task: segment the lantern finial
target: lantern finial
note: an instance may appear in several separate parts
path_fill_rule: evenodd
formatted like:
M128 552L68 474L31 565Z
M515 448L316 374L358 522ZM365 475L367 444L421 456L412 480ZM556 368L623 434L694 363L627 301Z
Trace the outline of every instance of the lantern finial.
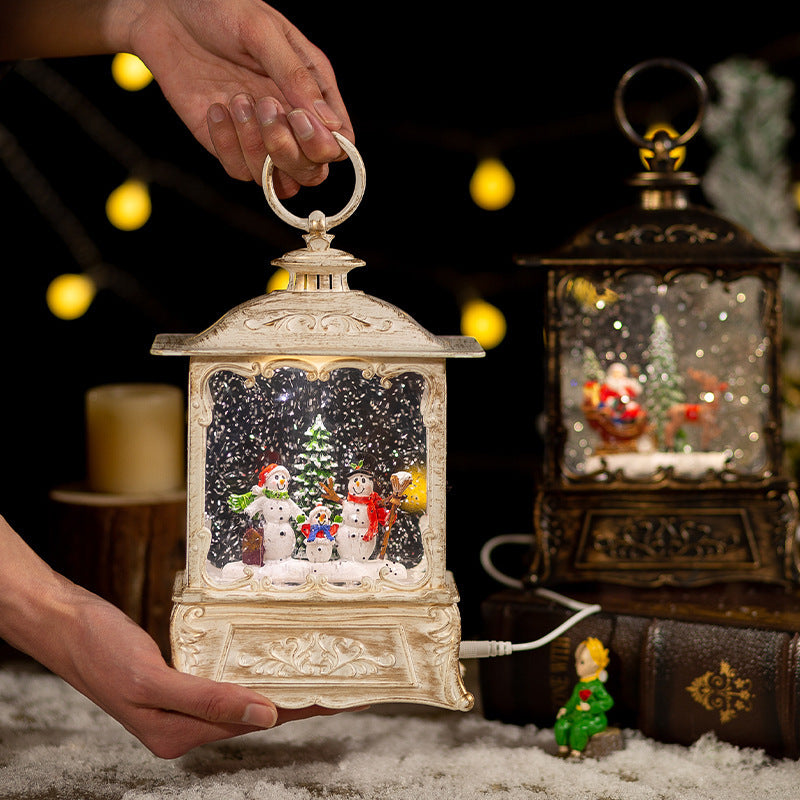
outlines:
M292 226L306 231L303 237L307 248L293 251L271 262L274 266L283 267L290 275L287 291L348 291L347 272L366 263L345 252L330 247L333 236L328 231L351 215L361 202L365 187L365 168L359 152L346 138L333 131L334 136L353 164L355 175L355 185L353 193L346 206L337 214L329 218L321 211L315 210L306 219L292 214L282 205L275 192L272 177L274 165L269 155L265 162L262 175L262 185L267 202L278 217Z
M642 205L646 208L685 208L688 204L687 189L700 183L698 177L692 172L679 170L685 154L685 145L699 130L705 115L708 99L707 85L700 74L684 63L673 59L653 59L641 63L628 70L619 82L614 99L614 110L617 123L625 135L637 148L647 171L636 174L630 181L631 185L642 187ZM698 111L692 124L680 135L670 124L655 124L643 135L636 131L630 122L625 110L624 97L626 88L632 79L641 72L655 67L669 69L684 73L691 79L697 95Z

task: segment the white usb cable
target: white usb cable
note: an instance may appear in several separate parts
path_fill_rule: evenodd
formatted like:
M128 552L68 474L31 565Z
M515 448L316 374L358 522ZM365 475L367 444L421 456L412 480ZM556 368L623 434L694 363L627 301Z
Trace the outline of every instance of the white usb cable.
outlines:
M459 656L462 659L482 658L509 655L513 653L533 650L548 644L585 618L602 610L599 604L586 604L544 588L536 588L533 593L558 603L577 612L566 621L544 636L531 642L515 644L507 641L483 640L461 642ZM527 534L504 534L488 540L481 549L480 558L484 570L497 581L512 588L523 588L524 584L521 580L512 578L497 570L491 560L491 553L498 546L504 544L532 544L534 536Z

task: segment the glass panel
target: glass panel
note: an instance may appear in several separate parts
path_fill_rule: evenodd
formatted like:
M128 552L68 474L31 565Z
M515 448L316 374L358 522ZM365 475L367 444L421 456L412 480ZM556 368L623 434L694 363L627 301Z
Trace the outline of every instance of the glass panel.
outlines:
M589 276L573 276L562 283L560 292L562 417L566 430L564 469L569 473L582 475L621 469L627 477L645 478L671 466L677 476L696 477L731 469L741 474L757 474L766 467L765 425L769 418L769 341L764 322L766 295L761 281L752 275L725 283L696 272L679 274L667 284L651 274L628 273L600 286Z
M423 555L419 521L425 512L426 433L420 412L425 379L414 373L404 373L384 385L379 377L365 378L359 369L343 368L332 371L329 380L309 380L304 369L279 368L269 377L245 376L223 368L209 379L214 414L207 432L205 514L212 536L207 565L209 576L221 583L239 580L252 570L257 578L268 577L274 585L303 583L310 572L334 582L356 583L366 576L376 578L382 570L394 580L416 581ZM409 482L405 501L394 507L392 475L398 483ZM330 483L327 499L320 485Z

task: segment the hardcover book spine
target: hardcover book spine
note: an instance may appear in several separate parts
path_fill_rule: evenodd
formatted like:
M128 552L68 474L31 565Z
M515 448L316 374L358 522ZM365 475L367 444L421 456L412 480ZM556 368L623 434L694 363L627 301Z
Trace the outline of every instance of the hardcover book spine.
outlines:
M798 663L800 637L797 633L738 628L659 619L649 626L642 652L642 661L638 726L646 736L662 741L690 744L706 732L713 731L719 739L739 746L761 748L771 755L794 758L800 755L797 716L799 678Z
M611 653L606 687L615 702L609 714L610 725L640 729L645 735L660 741L690 744L709 731L730 744L761 749L776 757L800 758L800 633L796 632L795 616L787 617L785 630L779 630L774 619L772 629L745 627L738 618L732 626L605 611L586 618L557 639L538 649L479 662L481 700L486 718L552 729L558 709L564 704L575 679L574 650L588 635L600 638ZM539 639L569 618L572 611L508 593L490 598L482 605L487 638L520 643Z

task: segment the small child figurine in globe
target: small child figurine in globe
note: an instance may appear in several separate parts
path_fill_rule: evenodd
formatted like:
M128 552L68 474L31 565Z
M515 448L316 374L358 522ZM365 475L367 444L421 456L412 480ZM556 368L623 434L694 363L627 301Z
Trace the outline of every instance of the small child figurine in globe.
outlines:
M336 533L342 518L338 516L332 518L329 510L323 504L319 504L310 511L308 521L301 526L301 531L304 537L307 558L311 562L319 563L328 561L331 557Z
M597 638L590 637L579 644L575 652L575 666L579 681L566 704L559 710L554 728L555 736L560 755L582 756L591 737L607 729L608 725L606 713L613 705L613 700L604 687L607 676L605 669L609 662L609 652Z

